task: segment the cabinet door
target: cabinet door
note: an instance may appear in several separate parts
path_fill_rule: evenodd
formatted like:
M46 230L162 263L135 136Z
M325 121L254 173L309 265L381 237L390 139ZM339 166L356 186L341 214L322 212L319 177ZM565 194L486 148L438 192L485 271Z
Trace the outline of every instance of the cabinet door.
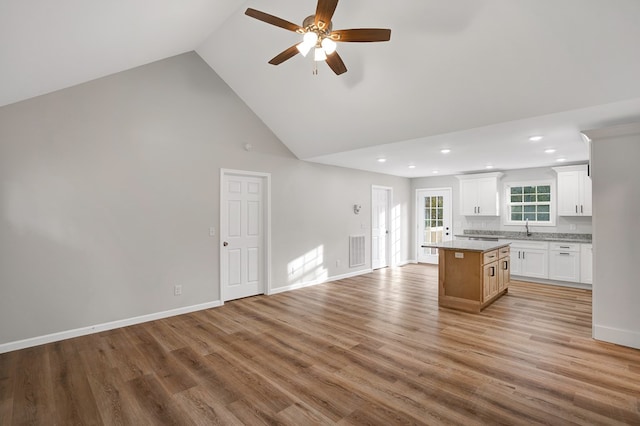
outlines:
M477 192L478 196L477 207L479 215L490 216L498 216L498 205L497 182L495 178L477 179Z
M592 244L582 244L580 254L580 282L587 284L592 284L593 280L593 257Z
M579 282L580 262L579 253L574 252L550 251L549 276L550 279L574 282Z
M461 215L476 215L477 211L478 203L477 204L478 196L478 185L476 180L472 179L473 180L461 180L460 185Z
M548 279L548 251L546 250L527 249L522 251L521 268L520 275L525 276L546 279Z
M521 270L522 272L522 250L516 249L512 247L510 269L511 274L516 275L522 275Z
M498 263L499 262L495 261L488 264L484 265L483 270L483 302L485 302L493 297L498 291L498 276L499 274Z
M499 269L498 292L503 291L508 285L510 281L510 264L511 262L509 257L505 257L499 260Z
M580 215L580 197L582 176L580 171L567 171L558 173L558 194L557 199L558 211L558 215L563 216L576 216Z

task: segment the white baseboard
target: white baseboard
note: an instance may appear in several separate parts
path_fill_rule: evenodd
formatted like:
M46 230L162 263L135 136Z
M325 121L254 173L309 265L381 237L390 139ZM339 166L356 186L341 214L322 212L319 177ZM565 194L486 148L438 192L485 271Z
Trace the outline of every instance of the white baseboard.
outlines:
M594 323L593 330L593 337L594 339L616 344L637 349L640 349L640 333L631 330L619 329L605 326L595 325Z
M334 281L342 279L349 278L365 274L372 272L372 269L365 269L340 275L329 277L325 279L320 279L299 283L294 284L287 286L277 288L271 290L269 294L271 295L303 288L317 285Z
M184 314L216 307L222 306L222 301L215 301L202 304L194 305L151 314L99 324L51 334L35 337L8 343L0 344L0 354L8 352L27 348L49 343L100 332L156 320Z

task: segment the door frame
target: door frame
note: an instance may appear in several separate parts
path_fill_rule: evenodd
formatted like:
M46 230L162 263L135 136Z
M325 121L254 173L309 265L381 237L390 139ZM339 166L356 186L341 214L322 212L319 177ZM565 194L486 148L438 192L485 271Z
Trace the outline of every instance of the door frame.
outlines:
M264 294L271 295L271 173L220 168L219 215L218 246L219 251L218 256L219 278L219 296L221 304L224 304L224 289L222 275L223 254L221 237L223 225L222 220L223 215L221 210L224 208L226 200L224 194L224 180L225 176L259 177L263 179L263 199L264 211L263 224L264 228L263 239L263 258Z
M373 248L373 227L375 210L374 212L374 190L383 190L387 191L386 222L387 230L388 232L385 239L385 257L386 267L395 266L392 264L391 251L391 243L393 236L393 231L391 221L391 207L393 204L393 187L377 185L372 185L371 192L371 213L370 242L370 251L371 257L370 261L371 269L373 269L373 261L374 257Z
M414 239L415 247L415 259L416 263L420 263L419 260L419 248L417 245L420 239L420 226L419 221L421 216L420 209L420 205L418 202L418 196L419 192L424 191L440 191L447 192L449 197L450 203L450 211L449 217L451 224L451 239L452 241L454 236L453 215L454 206L453 193L453 189L450 187L441 187L437 188L416 188L414 196L415 212L415 235Z

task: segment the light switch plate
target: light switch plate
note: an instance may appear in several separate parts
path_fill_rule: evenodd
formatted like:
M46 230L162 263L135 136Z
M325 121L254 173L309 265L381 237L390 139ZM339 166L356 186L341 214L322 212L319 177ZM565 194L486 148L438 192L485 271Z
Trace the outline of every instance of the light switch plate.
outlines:
M213 237L214 236L216 235L216 231L215 227L210 227L209 230L209 236Z

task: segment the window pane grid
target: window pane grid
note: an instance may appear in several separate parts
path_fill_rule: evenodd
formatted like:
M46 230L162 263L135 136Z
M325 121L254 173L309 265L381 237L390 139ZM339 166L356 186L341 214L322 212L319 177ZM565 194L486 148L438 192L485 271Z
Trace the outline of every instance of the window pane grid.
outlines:
M551 185L524 185L510 187L507 205L511 222L522 222L526 221L533 222L551 222Z
M424 242L431 243L437 243L442 242L443 238L444 205L442 196L436 197L425 197L424 200ZM433 254L437 253L437 249L431 248L427 248L426 250Z

